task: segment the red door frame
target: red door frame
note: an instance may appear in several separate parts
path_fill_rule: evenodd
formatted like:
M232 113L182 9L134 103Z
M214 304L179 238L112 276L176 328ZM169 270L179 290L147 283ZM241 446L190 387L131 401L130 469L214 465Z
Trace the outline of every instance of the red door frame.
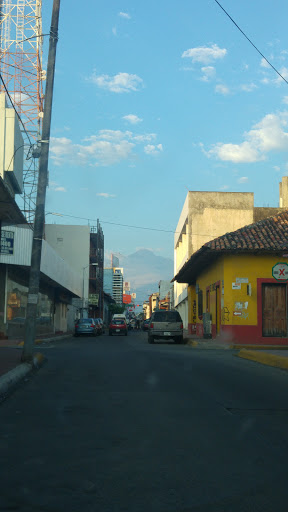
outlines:
M257 333L258 337L264 340L272 339L271 340L287 339L282 337L271 338L263 335L262 314L263 303L262 298L262 284L286 284L286 311L288 311L288 290L287 281L283 282L277 280L272 278L258 278L257 281Z

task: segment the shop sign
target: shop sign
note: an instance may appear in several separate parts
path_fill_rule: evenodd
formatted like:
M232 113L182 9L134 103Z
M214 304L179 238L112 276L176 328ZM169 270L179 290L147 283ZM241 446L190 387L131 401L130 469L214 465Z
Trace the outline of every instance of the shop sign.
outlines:
M14 251L14 232L12 231L1 230L1 248L0 253L2 254L9 255L13 255Z
M281 281L287 281L288 279L288 264L286 263L278 263L272 267L272 275L276 280Z
M233 284L232 282L232 289L237 290L241 290L241 283L234 282Z
M92 305L98 306L99 300L99 294L89 294L89 304Z
M249 279L247 278L236 278L236 283L248 284L249 283Z

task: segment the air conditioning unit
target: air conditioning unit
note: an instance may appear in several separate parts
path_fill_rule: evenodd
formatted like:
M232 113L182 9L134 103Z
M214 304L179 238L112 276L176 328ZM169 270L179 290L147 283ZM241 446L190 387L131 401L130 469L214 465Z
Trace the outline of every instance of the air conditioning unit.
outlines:
M212 338L212 315L209 313L203 313L203 332L204 338Z

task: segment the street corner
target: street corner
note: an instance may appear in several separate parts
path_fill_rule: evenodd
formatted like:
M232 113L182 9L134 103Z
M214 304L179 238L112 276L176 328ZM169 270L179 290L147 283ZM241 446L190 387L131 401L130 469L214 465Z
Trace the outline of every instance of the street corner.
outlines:
M266 352L261 352L258 350L253 350L241 349L238 353L234 354L237 357L252 361L257 362L261 364L279 368L284 369L288 369L288 357L273 354Z
M20 381L25 378L26 375L31 372L32 368L32 365L28 363L21 363L11 370L6 373L0 377L0 395L4 395Z
M198 342L194 340L188 339L185 340L185 338L184 339L186 342L187 345L192 347L196 347L198 346Z
M33 357L33 367L37 369L41 367L43 365L47 358L41 353L37 352Z

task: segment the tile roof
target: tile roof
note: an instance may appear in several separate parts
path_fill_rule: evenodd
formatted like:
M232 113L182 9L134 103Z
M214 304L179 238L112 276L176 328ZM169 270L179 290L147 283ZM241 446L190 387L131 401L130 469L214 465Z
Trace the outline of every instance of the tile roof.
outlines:
M172 281L192 284L194 282L198 272L207 266L221 254L247 252L267 253L283 251L288 251L288 210L284 210L283 212L254 223L243 227L231 233L227 233L204 244L199 250L195 252L174 277Z
M239 229L235 231L221 236L203 245L213 251L254 251L265 250L267 251L288 250L288 209L276 215L268 218L267 218Z

